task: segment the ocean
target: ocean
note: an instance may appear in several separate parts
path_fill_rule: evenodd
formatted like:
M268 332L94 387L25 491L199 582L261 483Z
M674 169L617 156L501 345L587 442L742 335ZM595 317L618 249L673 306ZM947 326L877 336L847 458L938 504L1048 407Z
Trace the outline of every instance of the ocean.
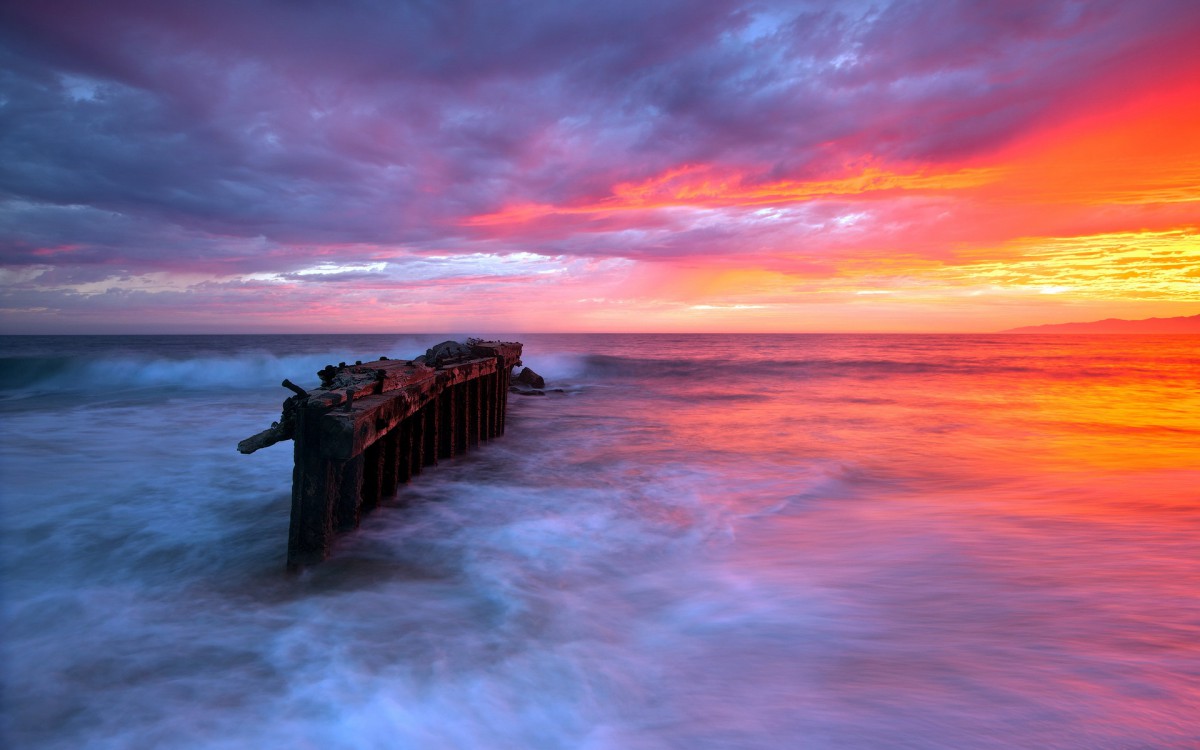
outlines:
M10 748L750 749L1200 748L1200 336L525 335L525 362L562 392L511 397L506 435L422 474L338 543L330 561L293 576L285 572L292 456L290 443L240 456L235 444L278 419L285 377L309 387L329 362L415 356L446 336L337 336L5 337L0 340L0 473L3 628L3 746Z

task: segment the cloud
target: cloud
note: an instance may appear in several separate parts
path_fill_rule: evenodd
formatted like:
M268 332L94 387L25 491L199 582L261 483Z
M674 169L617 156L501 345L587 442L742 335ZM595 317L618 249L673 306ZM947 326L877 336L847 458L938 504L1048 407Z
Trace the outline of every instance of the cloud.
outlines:
M1200 8L1187 0L986 3L903 0L882 3L707 0L617 0L613 2L177 3L49 0L0 8L0 265L44 268L45 294L68 285L163 273L224 283L271 277L296 281L306 268L386 262L415 274L419 257L510 258L536 269L543 258L755 266L759 269L836 269L845 257L916 257L950 263L968 247L995 248L1022 234L1176 229L1195 201L1194 175L1169 166L1168 150L1131 147L1120 122L1105 124L1113 138L1093 138L1090 159L1109 151L1136 158L1132 168L1092 169L1088 180L1041 179L1062 171L1069 145L1103 113L1119 111L1145 92L1183 92L1199 73ZM301 286L372 286L380 273L357 271L304 279ZM54 307L25 280L21 308ZM1159 102L1157 122L1177 122L1192 115ZM1178 203L1148 219L1141 206ZM516 271L510 277L534 284L539 274ZM176 301L191 304L212 287Z

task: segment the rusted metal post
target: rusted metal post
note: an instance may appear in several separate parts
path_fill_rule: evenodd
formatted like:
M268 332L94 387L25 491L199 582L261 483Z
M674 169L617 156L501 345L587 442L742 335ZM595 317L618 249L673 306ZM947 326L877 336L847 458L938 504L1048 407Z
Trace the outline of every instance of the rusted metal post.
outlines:
M449 458L454 455L453 436L453 393L448 389L441 394L438 401L439 411L436 421L439 435L439 445L437 455L439 459Z
M479 379L480 391L480 403L479 407L480 421L479 425L480 433L480 442L485 442L489 441L491 437L490 431L491 395L492 397L491 375L486 375Z
M438 396L422 410L422 423L424 427L424 432L422 444L423 448L422 466L432 466L437 464L440 451L441 440L438 427L440 419L441 407L440 402L442 397Z
M331 462L320 454L319 411L305 408L297 412L294 442L295 460L293 474L292 501L288 548L288 568L294 570L300 566L318 562L327 556L332 537L332 516L329 498L336 490L337 479Z
M476 378L465 382L467 406L467 448L476 447L479 443L479 424L480 420L479 405L479 393L480 379Z
M332 508L333 526L336 531L347 531L358 528L364 480L365 457L362 453L346 461L332 463L336 468L338 479L336 490L329 503Z
M381 460L380 471L380 499L395 496L398 484L398 472L397 445L403 422L389 432L377 443L380 447Z
M511 367L506 367L499 373L501 398L499 400L499 411L498 430L497 435L504 435L506 423L507 399L507 394L510 387Z
M454 401L455 409L453 417L455 455L465 453L467 445L467 423L468 419L467 388L465 383L458 383L454 388Z
M379 439L363 452L364 466L363 484L359 506L361 515L371 511L377 506L383 490L384 473L383 468L384 457L383 446L383 439Z
M501 429L503 417L502 409L503 405L507 398L507 394L503 384L503 374L498 370L492 377L492 385L493 401L491 411L492 426L491 433L492 437L498 437L501 433Z
M401 423L397 430L394 449L396 472L396 486L406 483L413 477L412 464L412 436L416 415L412 415Z

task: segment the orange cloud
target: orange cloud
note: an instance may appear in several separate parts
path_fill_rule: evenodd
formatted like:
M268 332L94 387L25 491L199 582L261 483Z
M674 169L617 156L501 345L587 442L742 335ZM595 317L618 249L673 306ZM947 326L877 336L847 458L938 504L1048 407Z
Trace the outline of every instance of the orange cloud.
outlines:
M985 158L958 165L887 165L868 155L840 176L817 180L759 180L763 168L725 168L704 164L684 165L643 180L616 183L604 199L577 204L521 203L467 219L463 224L478 227L530 224L551 217L581 217L589 220L624 213L676 208L740 209L823 201L851 202L867 200L875 202L911 195L940 195L960 202L960 209L978 205L1002 218L1019 204L1026 220L1069 215L1068 206L1080 208L1185 204L1200 201L1200 110L1200 85L1188 82L1132 98L1122 106L1085 113L1035 133ZM1178 212L1160 212L1168 221L1154 228L1176 227ZM979 210L963 210L964 214L979 216Z
M996 160L1004 166L996 181L981 191L987 199L1003 202L1017 201L1054 207L1066 204L1091 205L1140 205L1200 202L1200 85L1191 84L1138 97L1121 107L1093 113L1035 135L997 155Z
M1200 233L1192 229L1152 232L1132 232L1061 238L1029 238L1016 241L992 254L1000 257L938 270L935 276L949 283L989 287L996 292L1029 290L1047 294L1060 294L1081 299L1174 301L1187 303L1200 297Z
M593 203L570 206L558 206L550 204L517 204L493 213L471 217L463 223L469 226L487 226L528 223L544 217L566 215L603 216L615 213L681 207L704 208L724 208L776 206L822 199L840 199L900 193L954 191L986 184L996 178L996 170L987 168L965 168L946 171L931 170L908 172L893 171L874 165L865 166L843 177L825 180L756 182L748 170L725 170L706 165L693 165L672 170L644 181L619 183L613 187L611 196Z
M644 230L630 256L660 262L637 262L627 305L601 304L565 314L620 328L720 330L985 330L1052 320L1194 314L1200 293L1200 125L1200 85L1185 77L1131 97L1120 106L1085 110L967 163L889 164L867 155L842 174L814 180L762 180L766 168L687 164L644 179L614 183L602 199L572 204L524 203L468 219L466 225L539 240L636 228ZM721 242L720 252L688 253L693 229L698 241ZM802 205L814 208L764 217L762 208ZM705 209L703 216L675 209Z

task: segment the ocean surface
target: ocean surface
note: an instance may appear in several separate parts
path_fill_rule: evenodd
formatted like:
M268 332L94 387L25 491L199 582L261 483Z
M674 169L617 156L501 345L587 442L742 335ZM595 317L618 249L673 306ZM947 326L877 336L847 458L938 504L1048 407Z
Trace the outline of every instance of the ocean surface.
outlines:
M329 562L295 576L284 573L292 454L287 442L245 457L235 444L278 419L285 377L310 387L326 363L417 355L446 336L6 337L0 340L0 454L3 738L5 748L709 749L1200 748L1200 336L523 336L526 363L564 391L540 397L511 395L507 435L422 475L338 544Z

